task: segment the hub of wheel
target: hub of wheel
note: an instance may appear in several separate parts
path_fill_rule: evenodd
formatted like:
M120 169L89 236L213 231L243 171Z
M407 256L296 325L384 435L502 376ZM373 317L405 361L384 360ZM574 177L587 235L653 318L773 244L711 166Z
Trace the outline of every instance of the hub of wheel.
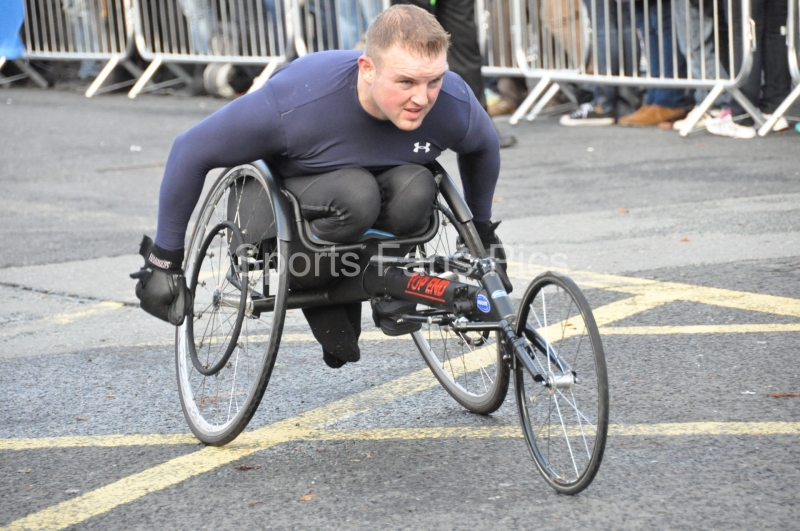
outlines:
M567 391L571 390L575 382L575 377L572 373L557 375L550 373L547 378L545 384L550 394L554 394L557 389L567 390Z

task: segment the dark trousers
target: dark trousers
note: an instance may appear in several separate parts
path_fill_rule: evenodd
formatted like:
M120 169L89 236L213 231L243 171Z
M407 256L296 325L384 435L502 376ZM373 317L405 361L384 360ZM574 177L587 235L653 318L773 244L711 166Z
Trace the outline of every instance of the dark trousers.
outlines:
M407 236L419 233L426 229L432 214L437 193L437 187L432 174L427 168L417 165L403 165L381 172L376 175L362 168L350 167L319 175L284 179L283 185L297 197L304 218L310 222L312 234L321 240L337 243L354 243L361 240L367 231L376 231L396 236ZM361 267L369 257L319 256L306 250L298 241L293 241L289 259L290 289L308 289L326 286L348 277L343 271L351 272L356 262Z
M754 53L752 69L745 83L740 89L743 95L763 112L772 113L782 102L791 90L791 80L786 49L785 36L781 35L781 26L786 24L788 8L785 0L751 0L751 15L756 27L756 49ZM739 3L734 1L732 12L727 12L725 16L733 22L734 40L734 57L735 73L738 74L742 62L741 9ZM741 114L744 110L734 101L731 106L735 114ZM723 7L727 11L728 3L722 2ZM762 72L764 82L762 87Z
M686 61L680 50L675 50L677 61L673 61L671 6L669 0L664 0L661 5L661 22L659 26L659 7L657 2L650 2L648 11L637 18L637 26L643 35L649 34L649 53L650 74L654 79L662 75L667 78L686 78ZM662 88L651 87L647 89L644 103L650 105L657 105L669 108L681 108L685 103L686 89ZM644 31L646 26L649 31Z
M362 168L350 167L315 176L288 178L283 185L298 198L304 218L310 222L312 233L323 240L339 243L353 243L359 241L369 229L399 236L413 235L426 229L431 218L438 190L432 174L427 168L417 165L403 165L381 172L376 175ZM349 293L361 291L361 275L351 273L363 271L371 255L378 253L378 245L370 244L366 252L348 258L348 252L340 256L317 255L304 249L298 242L293 241L289 259L290 289L297 290L318 288L334 284L333 290L342 290ZM329 366L338 366L332 357L344 362L358 361L360 355L357 343L360 334L361 302L303 309L303 313L317 341L322 345ZM403 254L409 250L393 248L383 253L390 256Z

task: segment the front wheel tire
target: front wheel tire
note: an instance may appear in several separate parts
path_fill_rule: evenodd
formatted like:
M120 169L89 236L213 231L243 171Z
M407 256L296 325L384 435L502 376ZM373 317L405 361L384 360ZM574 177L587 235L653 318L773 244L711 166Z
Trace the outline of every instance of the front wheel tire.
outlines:
M526 350L538 374L530 374L518 359L514 373L515 393L520 420L527 444L537 468L547 482L557 491L566 494L575 494L586 488L593 480L602 461L608 429L609 405L606 363L599 332L590 307L577 285L568 277L548 272L536 278L528 288L522 300L517 319L516 334L526 339Z

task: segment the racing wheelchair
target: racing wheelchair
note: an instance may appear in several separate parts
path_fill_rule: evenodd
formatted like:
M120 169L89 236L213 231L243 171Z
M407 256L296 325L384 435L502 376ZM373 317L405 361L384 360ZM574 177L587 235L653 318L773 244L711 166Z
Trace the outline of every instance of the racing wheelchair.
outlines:
M299 204L262 161L225 170L212 185L199 212L186 257L185 270L195 309L176 330L176 365L181 405L192 432L205 444L221 446L233 440L245 429L262 399L275 364L287 309L388 299L416 302L415 310L401 316L402 321L419 323L422 329L412 333L412 341L439 382L458 403L473 413L490 414L499 408L506 397L511 377L522 431L535 464L547 483L561 493L574 494L589 486L601 464L608 428L608 387L604 353L592 310L572 279L549 271L532 280L515 312L502 279L480 241L467 206L451 177L437 162L429 165L439 190L434 212L424 233L402 238L370 230L354 244L335 244L317 239L303 218ZM309 253L368 253L377 243L390 244L402 251L395 256L367 255L363 270L337 284L308 289L298 288L292 279L291 253L299 248Z

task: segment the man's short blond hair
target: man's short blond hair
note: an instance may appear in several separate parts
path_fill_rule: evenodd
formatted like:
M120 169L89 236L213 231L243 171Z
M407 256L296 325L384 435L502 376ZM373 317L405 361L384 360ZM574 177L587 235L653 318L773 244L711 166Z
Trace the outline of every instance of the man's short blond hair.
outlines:
M381 55L396 44L415 55L433 58L448 50L450 43L450 37L433 15L421 8L411 5L399 4L393 6L379 14L366 33L365 55L378 63Z

